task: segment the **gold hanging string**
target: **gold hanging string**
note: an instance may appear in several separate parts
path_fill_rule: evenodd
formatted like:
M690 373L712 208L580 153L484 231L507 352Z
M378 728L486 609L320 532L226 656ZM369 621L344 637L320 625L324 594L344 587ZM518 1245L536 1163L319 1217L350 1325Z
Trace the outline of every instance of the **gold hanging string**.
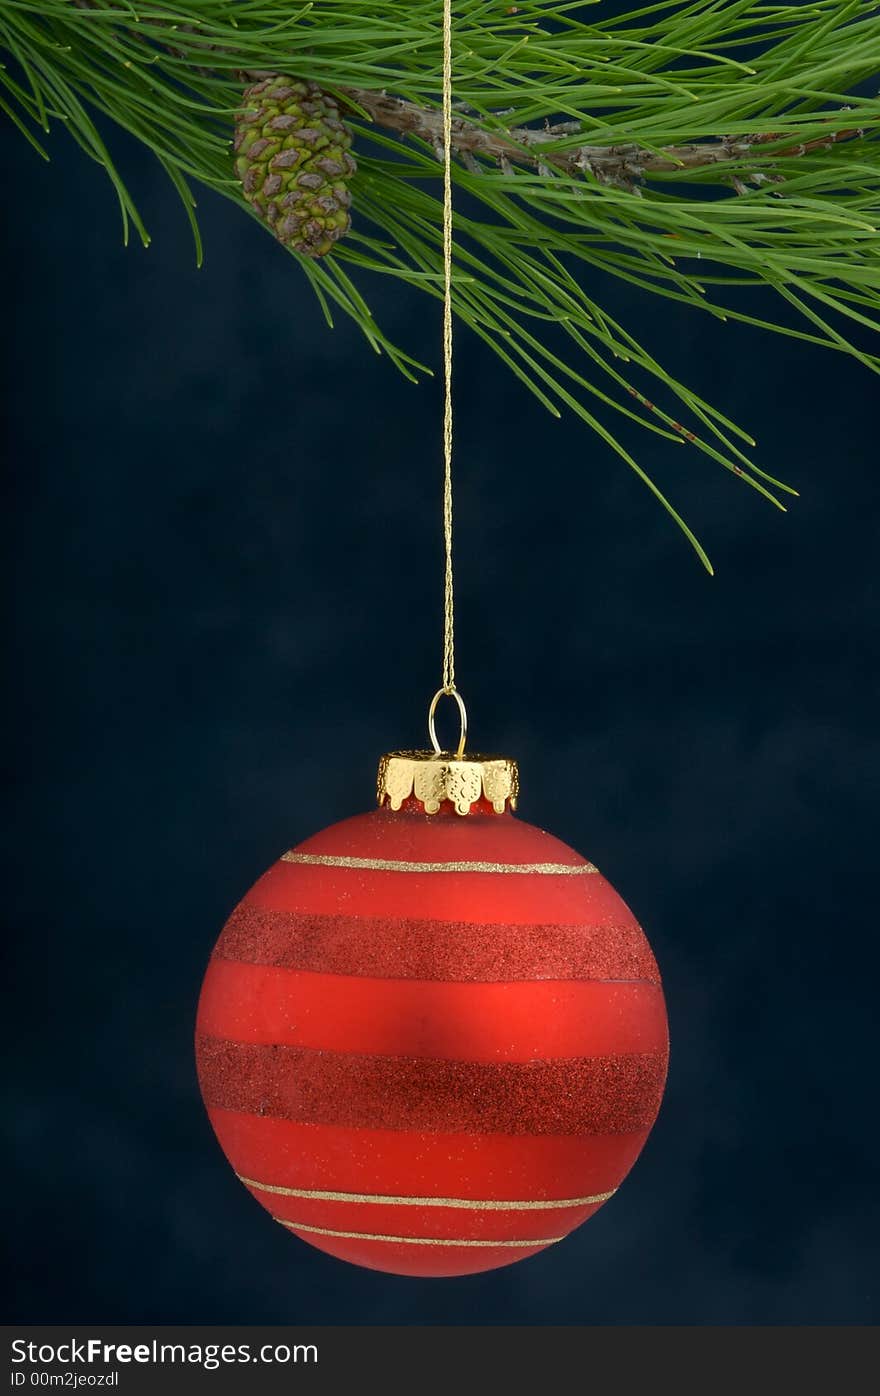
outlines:
M460 760L464 754L467 732L467 716L464 704L455 684L454 625L452 464L453 448L452 364L453 360L452 285L453 231L452 186L452 0L443 0L442 46L443 227L443 259L444 281L443 328L444 385L443 440L444 467L443 520L445 555L443 680L430 705L428 723L430 739L435 752L441 752L435 730L434 718L439 699L444 696L454 697L459 710L460 733L455 756Z
M452 208L452 0L443 0L443 48L442 105L444 172L443 185L443 252L444 286L443 329L444 391L443 434L444 466L443 514L445 549L445 605L443 679L443 692L450 695L455 689L453 561L452 556L452 458L453 436L452 379L453 340L452 319L452 251L453 247Z

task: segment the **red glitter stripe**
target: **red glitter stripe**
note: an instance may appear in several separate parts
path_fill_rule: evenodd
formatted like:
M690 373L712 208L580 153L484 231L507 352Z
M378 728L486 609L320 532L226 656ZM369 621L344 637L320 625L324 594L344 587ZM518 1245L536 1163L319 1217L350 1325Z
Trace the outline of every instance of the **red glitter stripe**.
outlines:
M244 1042L303 1046L328 1050L475 1061L516 1061L662 1050L667 1044L666 1018L661 990L651 984L584 981L445 982L370 978L298 971L271 966L213 958L202 987L197 1026L201 1034Z
M331 1052L279 1045L248 1044L199 1035L196 1042L200 1084L206 1106L307 1122L382 1129L513 1134L612 1134L649 1128L659 1107L666 1071L666 1051L519 1063L480 1063Z
M455 981L574 980L643 980L659 986L659 972L648 942L635 920L599 927L587 924L475 925L458 921L325 915L269 910L245 901L236 908L221 934L214 953L225 959L308 971L385 978Z

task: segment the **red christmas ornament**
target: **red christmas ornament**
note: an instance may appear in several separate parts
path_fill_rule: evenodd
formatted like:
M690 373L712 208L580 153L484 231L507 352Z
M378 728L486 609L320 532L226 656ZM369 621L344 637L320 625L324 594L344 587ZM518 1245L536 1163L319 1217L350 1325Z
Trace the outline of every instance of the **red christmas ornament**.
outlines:
M667 1024L657 965L641 928L611 885L572 848L514 816L517 767L501 758L395 753L380 765L379 809L337 823L285 854L254 886L228 920L209 963L198 1009L197 1050L200 1086L217 1139L238 1176L276 1221L320 1249L366 1268L417 1276L461 1275L508 1265L560 1240L613 1195L639 1154L659 1109L668 1061Z

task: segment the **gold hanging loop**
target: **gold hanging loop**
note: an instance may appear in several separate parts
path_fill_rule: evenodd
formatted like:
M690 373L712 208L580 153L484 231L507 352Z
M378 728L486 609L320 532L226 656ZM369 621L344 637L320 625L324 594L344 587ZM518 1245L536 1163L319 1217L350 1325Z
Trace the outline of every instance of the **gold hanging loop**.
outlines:
M442 687L435 694L431 702L428 713L428 727L429 737L435 754L440 755L442 750L436 735L435 718L437 707L442 697L451 697L456 703L459 711L460 725L460 732L458 744L455 753L455 760L461 760L464 754L467 736L467 711L462 697L454 687L450 688Z

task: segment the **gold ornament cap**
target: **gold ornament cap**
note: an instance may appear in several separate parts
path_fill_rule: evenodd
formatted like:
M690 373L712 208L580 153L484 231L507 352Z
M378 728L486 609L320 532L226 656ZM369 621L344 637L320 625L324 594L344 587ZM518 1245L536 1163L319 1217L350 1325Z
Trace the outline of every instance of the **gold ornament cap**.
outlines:
M380 759L377 780L377 799L380 806L387 804L394 811L400 810L406 800L413 796L429 815L438 813L443 803L449 800L459 815L467 815L481 798L485 798L499 815L507 808L515 809L519 790L518 763L506 757L473 753L466 755L430 750L388 752Z
M388 805L392 810L399 811L407 799L415 798L429 815L438 813L445 801L449 801L459 815L467 815L475 803L485 798L499 815L508 807L515 810L519 788L518 763L507 757L465 753L467 733L467 712L463 699L453 685L447 685L436 692L428 710L428 731L433 750L410 750L388 753L380 759L377 780L377 799L379 806ZM441 750L436 734L435 717L438 704L443 697L453 699L458 709L460 724L459 741L455 752Z

